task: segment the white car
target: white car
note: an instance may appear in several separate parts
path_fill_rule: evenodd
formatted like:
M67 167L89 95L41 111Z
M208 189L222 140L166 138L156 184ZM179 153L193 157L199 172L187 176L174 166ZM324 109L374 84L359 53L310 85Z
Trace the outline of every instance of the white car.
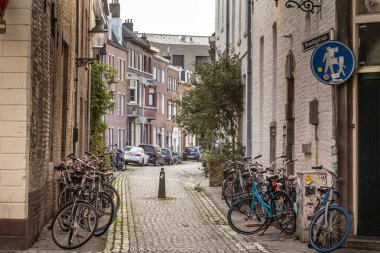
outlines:
M135 163L140 165L141 166L148 165L148 163L149 155L145 154L144 149L140 147L132 146L126 146L124 149L124 159L126 164L131 163Z

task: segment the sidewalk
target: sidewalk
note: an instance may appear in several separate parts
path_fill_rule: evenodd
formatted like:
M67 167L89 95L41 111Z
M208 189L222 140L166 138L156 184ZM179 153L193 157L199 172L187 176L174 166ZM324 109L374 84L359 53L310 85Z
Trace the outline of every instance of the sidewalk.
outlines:
M269 250L271 252L291 253L296 252L317 252L313 250L308 248L306 244L298 240L294 240L292 236L288 236L281 234L275 228L270 228L263 236L257 235L252 235L253 239L263 245L265 249ZM222 197L222 187L211 187L210 188L208 178L203 178L200 183L200 185L204 190L205 193L226 216L226 218L229 209L227 205ZM340 253L373 253L377 251L364 250L343 248L335 251L335 252Z

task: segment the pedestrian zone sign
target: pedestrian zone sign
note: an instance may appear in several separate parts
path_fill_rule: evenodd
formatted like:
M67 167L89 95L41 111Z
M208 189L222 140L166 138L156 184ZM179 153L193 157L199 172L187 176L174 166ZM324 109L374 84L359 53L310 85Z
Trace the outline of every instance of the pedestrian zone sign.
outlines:
M312 71L316 78L321 82L330 85L336 85L342 83L346 81L350 78L354 71L355 65L355 59L353 54L351 50L344 44L338 41L329 41L322 44L315 49L311 57L311 65Z

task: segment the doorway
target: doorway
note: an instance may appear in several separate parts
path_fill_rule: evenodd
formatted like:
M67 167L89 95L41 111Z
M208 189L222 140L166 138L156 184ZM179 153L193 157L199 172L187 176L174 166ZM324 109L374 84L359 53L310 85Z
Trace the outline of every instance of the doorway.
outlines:
M379 202L380 190L379 186L380 184L380 73L372 73L370 74L362 74L359 76L358 91L358 159L358 217L358 234L363 235L380 235L380 200Z

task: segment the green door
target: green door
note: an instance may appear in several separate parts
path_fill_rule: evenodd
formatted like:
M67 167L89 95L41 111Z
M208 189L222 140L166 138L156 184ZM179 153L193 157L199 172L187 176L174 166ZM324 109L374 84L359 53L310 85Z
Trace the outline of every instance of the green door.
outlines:
M359 134L359 158L358 162L359 201L358 234L363 235L380 235L380 72L373 74L363 74L359 76L358 100L359 104L358 110L359 116L358 120Z

